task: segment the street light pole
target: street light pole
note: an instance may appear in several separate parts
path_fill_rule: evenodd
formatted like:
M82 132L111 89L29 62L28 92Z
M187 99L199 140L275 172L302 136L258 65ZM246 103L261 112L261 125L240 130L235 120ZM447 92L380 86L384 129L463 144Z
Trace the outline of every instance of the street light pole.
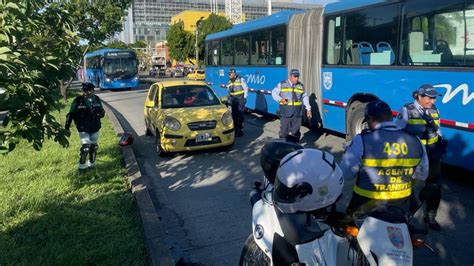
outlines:
M198 37L199 27L201 22L204 17L201 17L196 23L196 28L195 33L196 37L195 50L196 66L196 69L199 69L199 56L198 41Z
M200 68L199 67L199 59L198 42L198 27L196 23L196 34L195 34L196 36L195 51L196 65L196 69Z

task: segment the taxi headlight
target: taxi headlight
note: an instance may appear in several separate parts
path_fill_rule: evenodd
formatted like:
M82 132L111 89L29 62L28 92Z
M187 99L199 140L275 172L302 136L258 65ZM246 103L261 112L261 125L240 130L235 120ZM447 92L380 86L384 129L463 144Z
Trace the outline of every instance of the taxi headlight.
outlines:
M227 111L223 114L222 119L222 123L226 126L227 126L233 123L232 115L230 111Z
M106 78L105 81L107 82L111 82L111 79L110 78Z
M171 130L176 131L180 129L181 125L179 121L176 118L168 116L164 118L163 125Z

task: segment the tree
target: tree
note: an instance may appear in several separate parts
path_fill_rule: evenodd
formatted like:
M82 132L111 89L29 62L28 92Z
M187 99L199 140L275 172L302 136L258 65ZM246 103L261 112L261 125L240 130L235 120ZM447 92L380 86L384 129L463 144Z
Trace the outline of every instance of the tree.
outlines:
M131 0L105 0L101 1L79 0L59 0L67 11L71 14L76 25L76 30L80 39L88 42L82 50L84 52L78 57L73 59L78 65L82 58L90 49L90 47L103 45L104 41L113 37L115 33L122 30L123 18L127 15L126 11L131 3ZM67 99L67 90L71 83L75 73L73 72L68 79L62 80L60 83L60 90L62 95L65 100Z
M127 15L126 11L131 4L131 0L105 0L101 1L79 0L60 0L64 5L66 9L73 17L77 25L78 36L83 40L87 40L89 46L99 45L111 37L117 32L122 31L123 18Z
M0 152L12 151L22 138L28 140L36 150L41 149L44 138L51 138L63 145L67 145L67 133L49 112L60 108L57 88L60 80L70 75L74 68L74 62L69 58L78 56L79 52L77 45L79 39L74 30L75 24L72 17L60 3L48 3L42 0L35 1L21 0L2 0L0 4L0 24L4 27L0 28L0 86L6 90L4 100L0 105L8 111L0 128Z
M188 58L194 58L193 54L195 50L194 49L193 34L189 32L184 31L184 24L181 20L180 22L173 24L168 31L167 34L168 49L170 58L179 61L184 61Z
M53 140L64 146L68 145L68 132L56 121L51 112L60 108L60 92L68 86L64 81L71 81L80 60L89 47L82 48L79 44L79 40L84 40L90 45L98 45L115 34L122 26L122 18L125 14L131 0L108 0L100 1L78 0L62 0L58 1L44 0L0 0L0 59L0 87L6 90L0 99L0 107L8 112L0 127L0 152L8 152L14 149L21 139L27 139L37 150L41 149L43 141L48 138Z
M204 58L205 44L205 39L207 35L217 32L223 31L232 28L232 24L226 17L218 15L213 13L206 19L201 21L199 28L198 35L199 58Z

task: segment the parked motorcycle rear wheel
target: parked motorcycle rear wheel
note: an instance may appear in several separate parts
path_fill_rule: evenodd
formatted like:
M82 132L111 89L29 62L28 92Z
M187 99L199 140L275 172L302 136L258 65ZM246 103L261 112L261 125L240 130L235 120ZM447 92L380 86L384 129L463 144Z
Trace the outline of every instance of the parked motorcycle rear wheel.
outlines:
M254 235L250 234L246 241L241 253L239 264L241 266L258 266L263 265L267 266L271 265L269 258L267 257L263 251L259 248L254 240L253 236Z

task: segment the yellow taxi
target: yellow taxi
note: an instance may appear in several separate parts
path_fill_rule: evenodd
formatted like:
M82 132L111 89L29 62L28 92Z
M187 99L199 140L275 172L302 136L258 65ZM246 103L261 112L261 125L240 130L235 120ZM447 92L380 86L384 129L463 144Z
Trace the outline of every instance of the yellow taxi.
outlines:
M187 75L187 78L191 80L205 80L205 74L204 70L193 70L192 72Z
M146 130L146 135L151 136L155 136L155 144L157 153L161 156L171 152L187 151L220 147L225 146L232 146L234 143L234 130L231 112L227 108L208 85L201 81L165 81L152 84L149 89L145 102L144 110Z

